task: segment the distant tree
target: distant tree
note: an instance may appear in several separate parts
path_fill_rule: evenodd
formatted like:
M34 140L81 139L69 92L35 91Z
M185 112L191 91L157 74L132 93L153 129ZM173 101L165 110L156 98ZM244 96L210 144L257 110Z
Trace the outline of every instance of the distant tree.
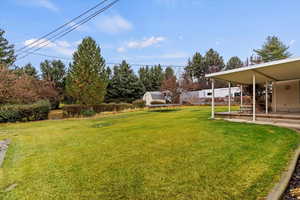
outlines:
M229 70L238 68L243 67L243 62L239 59L241 58L234 56L236 57L231 57L227 63L226 66L226 70Z
M204 73L206 74L218 72L224 69L225 67L224 61L222 56L216 51L212 49L209 49L206 53L204 57ZM199 87L203 89L211 88L209 80L204 77L199 83ZM216 81L215 84L216 87L224 87L227 85L223 83L225 82L220 81Z
M176 76L168 76L163 80L161 88L161 91L166 92L166 91L170 92L171 102L172 103L179 103L179 98L181 91L180 92L179 82L178 84Z
M147 66L145 67L141 67L138 72L140 81L141 81L147 91L159 91L161 86L162 81L164 77L163 72L161 65L157 65L152 67Z
M107 75L106 70L105 61L101 55L100 47L96 43L91 37L88 37L83 39L77 50L73 55L73 62L70 66L69 72L67 78L67 86L66 84L67 93L79 103L87 105L88 104L100 104L104 99L106 93L107 81Z
M137 76L135 75L133 71L129 65L126 61L122 61L122 62L119 66L115 66L112 78L109 83L107 90L106 101L109 102L127 102L129 103L142 97L145 92L145 90L144 86Z
M256 55L255 57L255 55L251 55L250 58L250 65L253 65L260 64L264 62L262 59L262 57Z
M141 67L138 72L140 81L141 81L144 86L146 91L153 91L152 82L152 76L149 66L145 66L147 67Z
M268 36L265 43L263 45L261 49L257 49L253 51L260 57L263 62L266 62L278 60L288 58L292 56L292 54L288 51L289 47L282 42L278 37L274 36Z
M189 73L185 72L184 72L181 78L179 83L181 90L186 92L187 91L194 91L199 89L199 85L198 82L194 82L192 78Z
M161 87L162 82L164 78L163 70L160 64L155 66L153 66L150 70L151 84L152 90L150 91L159 91Z
M165 79L169 79L175 76L174 69L173 71L172 67L168 67L165 69L164 78Z
M15 62L16 58L14 50L14 45L10 45L7 39L5 38L4 37L5 31L1 29L0 30L0 63L1 65L10 66Z
M196 52L192 58L192 60L190 60L189 58L187 67L185 69L186 72L193 78L197 79L199 81L203 79L205 75L206 70L205 67L204 63L204 59L200 53L198 52Z
M220 56L218 52L212 49L209 49L206 53L204 57L204 72L207 73L212 73L220 71L225 67L224 61L222 56Z
M66 73L65 65L62 61L58 60L48 61L50 60L46 60L40 64L41 75L43 80L55 82L56 86L61 88L63 84Z
M37 79L38 77L38 73L35 67L30 63L26 64L23 68L22 66L21 71L29 76L31 76Z

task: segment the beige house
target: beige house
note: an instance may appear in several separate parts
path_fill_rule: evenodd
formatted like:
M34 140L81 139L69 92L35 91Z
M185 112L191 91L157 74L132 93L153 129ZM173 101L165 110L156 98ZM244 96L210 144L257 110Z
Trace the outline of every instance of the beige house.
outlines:
M283 81L279 82L276 84L276 88L274 91L274 93L272 101L272 110L279 112L288 112L295 113L299 112L300 114L300 80L292 80L290 81Z
M231 70L214 73L206 75L206 77L212 79L212 118L218 117L251 119L252 121L261 120L282 120L286 119L290 120L296 120L299 125L300 123L300 58L290 58L277 61L260 64ZM241 110L237 112L231 112L231 103L229 98L228 112L219 113L215 113L214 92L214 81L217 80L228 81L229 93L231 93L231 83L235 83L241 85ZM243 92L242 90L244 85L249 85L253 88L252 99L252 103L247 105L243 104ZM261 109L261 104L258 104L256 94L257 84L265 87L263 109ZM245 109L249 112L244 112Z

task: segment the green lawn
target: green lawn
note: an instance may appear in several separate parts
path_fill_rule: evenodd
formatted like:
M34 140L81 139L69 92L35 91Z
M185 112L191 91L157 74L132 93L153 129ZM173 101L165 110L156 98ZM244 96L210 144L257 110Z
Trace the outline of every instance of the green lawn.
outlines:
M265 196L275 183L279 180L281 173L286 166L294 150L299 145L299 137L296 132L283 128L246 124L232 123L216 120L208 120L210 107L192 107L166 112L157 112L141 111L88 119L64 120L0 125L0 139L11 138L12 142L2 169L0 167L0 199L21 199L38 200L59 199L114 200L119 199L142 200L179 200L202 199L206 200L231 199L259 199ZM18 185L9 192L5 189L14 183Z

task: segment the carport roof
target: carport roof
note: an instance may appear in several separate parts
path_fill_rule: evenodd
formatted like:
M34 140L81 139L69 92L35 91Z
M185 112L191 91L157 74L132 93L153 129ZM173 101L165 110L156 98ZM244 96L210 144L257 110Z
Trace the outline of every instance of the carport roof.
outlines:
M252 84L253 72L256 76L256 83L264 83L267 81L284 81L291 80L300 79L300 57L296 58L290 58L271 62L240 68L231 70L223 71L206 75L207 78L211 78L219 80L223 80L243 84Z

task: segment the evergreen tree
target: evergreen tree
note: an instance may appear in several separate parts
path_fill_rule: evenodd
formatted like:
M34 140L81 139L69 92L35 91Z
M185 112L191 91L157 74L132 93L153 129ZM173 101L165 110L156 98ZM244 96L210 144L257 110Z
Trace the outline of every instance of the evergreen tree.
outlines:
M114 71L112 79L111 79L107 89L106 101L111 102L131 102L142 97L142 96L145 92L145 90L144 86L137 76L134 73L130 66L125 62L127 61L122 61L122 62L119 66L115 66L113 71Z
M98 104L103 102L106 91L107 81L107 77L105 65L105 61L101 55L100 47L96 43L91 37L88 37L83 39L82 43L78 47L77 51L73 55L73 62L70 66L69 72L67 78L67 91L70 96L75 99L78 103L87 105L88 104Z
M225 66L224 61L222 56L220 56L218 52L212 49L209 49L206 53L203 59L204 59L203 63L204 67L204 74L206 74L218 72L224 69ZM203 89L205 89L210 88L210 84L209 80L205 78L205 76L203 76L203 77L199 82L199 87ZM216 81L215 84L216 87L225 87L226 85L224 82L220 81Z
M14 46L9 44L8 40L5 38L4 37L5 31L1 29L0 30L0 65L9 66L13 65L16 59L16 56L14 54Z
M218 52L213 50L214 49L210 49L208 50L204 57L204 72L205 74L210 73L221 71L225 66L224 61L222 56L220 56Z
M243 63L240 59L239 57L235 56L236 57L231 57L227 63L226 66L226 70L229 70L238 68L243 67Z
M165 74L163 75L165 75L164 79L169 79L175 76L174 71L172 68L173 67L167 67L165 70Z
M66 73L65 65L62 61L58 60L48 61L50 60L46 60L40 64L41 75L43 80L49 81L54 83L55 84L57 88L61 88L61 90L64 86L64 81Z
M152 90L150 91L158 91L160 90L163 79L164 79L163 70L161 66L162 65L158 65L156 66L155 66L150 69L151 84Z
M35 78L36 79L38 79L38 74L37 70L33 67L31 63L30 63L26 64L26 65L22 67L14 66L14 69L11 70L18 76L23 76L24 74Z
M26 75L31 76L37 79L38 77L38 73L35 67L30 63L27 64L23 67L22 68L23 73L28 74Z
M279 38L275 36L268 36L265 43L263 45L261 49L254 50L255 53L260 57L261 57L262 61L265 62L273 61L287 58L291 57L292 54L288 51L289 47L282 42L281 42Z
M193 78L194 77L194 73L192 67L192 62L190 58L188 58L188 62L186 67L184 69L185 71L184 75L185 73L185 77L188 77Z
M199 82L205 75L205 71L204 59L200 53L198 52L196 52L193 57L191 61L189 58L188 63L188 67L187 65L186 70L187 74L191 75L192 78L196 78Z
M138 72L140 81L141 81L144 86L146 91L153 91L152 84L152 78L149 66L145 66L147 67L141 67Z
M143 67L140 68L138 72L140 81L141 81L144 86L146 91L159 91L163 80L164 78L163 71L161 65L157 65L150 68L149 66Z

